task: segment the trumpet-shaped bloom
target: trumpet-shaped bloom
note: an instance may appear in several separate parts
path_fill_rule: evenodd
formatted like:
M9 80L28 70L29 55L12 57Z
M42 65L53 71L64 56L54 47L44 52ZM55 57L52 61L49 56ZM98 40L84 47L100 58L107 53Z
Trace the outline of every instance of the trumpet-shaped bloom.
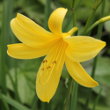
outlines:
M65 33L62 32L62 23L67 11L67 9L63 8L58 8L51 14L48 21L48 25L51 32L46 31L46 30L28 18L23 15L18 13L16 17L15 18L11 20L11 27L13 32L16 36L22 43L12 44L8 45L8 49L7 53L12 57L19 59L31 59L36 58L47 55L46 56L42 62L37 74L36 83L36 90L37 94L40 99L41 100L45 102L49 102L50 100L54 95L58 86L60 80L62 69L65 62L68 71L72 78L78 83L86 87L93 87L98 86L98 82L97 82L89 76L82 66L81 66L80 62L86 61L96 56L100 51L106 44L106 43L100 40L98 40L88 36L73 36L72 38L72 34L77 30L76 26L69 31Z

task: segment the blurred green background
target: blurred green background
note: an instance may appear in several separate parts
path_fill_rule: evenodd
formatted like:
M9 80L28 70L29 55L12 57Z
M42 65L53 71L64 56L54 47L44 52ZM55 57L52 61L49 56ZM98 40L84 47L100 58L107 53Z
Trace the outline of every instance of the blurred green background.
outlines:
M95 73L95 78L100 84L100 86L91 89L83 87L79 85L78 90L77 110L110 110L110 47L110 21L100 24L93 29L88 33L85 32L84 29L90 27L93 23L99 19L104 16L110 15L110 0L0 0L0 110L71 110L75 110L70 108L71 93L70 93L69 89L70 77L68 76L67 71L65 67L63 68L63 72L59 86L55 95L52 100L48 103L44 103L40 101L36 95L35 90L35 84L36 74L43 58L36 59L30 60L17 60L10 57L6 54L7 48L7 44L19 42L13 34L10 28L10 20L15 17L18 12L23 14L27 16L33 20L40 25L44 27L48 30L47 21L48 23L48 18L51 12L55 9L59 7L63 7L68 8L68 12L64 21L63 27L63 31L68 31L73 25L79 28L78 34L81 34L83 31L83 34L102 39L102 40L107 42L107 45L94 61L94 59L87 62L83 63L83 65L90 75Z

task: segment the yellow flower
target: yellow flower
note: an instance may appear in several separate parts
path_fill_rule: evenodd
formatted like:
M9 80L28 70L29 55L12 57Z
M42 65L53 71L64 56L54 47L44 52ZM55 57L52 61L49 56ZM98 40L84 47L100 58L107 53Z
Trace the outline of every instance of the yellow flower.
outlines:
M40 99L41 100L45 102L49 102L50 100L54 95L58 86L61 75L61 71L65 62L68 71L71 77L77 82L82 85L86 87L94 87L98 85L98 83L88 75L81 65L80 62L86 61L96 56L99 52L106 44L106 43L100 40L98 40L88 36L79 36L75 37L75 36L71 37L71 36L77 29L76 27L72 28L69 32L63 33L62 30L62 23L67 11L67 9L63 8L58 8L51 14L48 22L49 30L50 28L51 32L46 31L46 30L37 24L36 25L33 21L26 17L21 14L17 14L16 18L12 19L11 24L12 31L13 31L16 36L22 43L20 43L8 45L8 50L7 52L9 56L19 59L28 59L37 58L46 55L41 65L37 74L36 86L36 90L37 94Z

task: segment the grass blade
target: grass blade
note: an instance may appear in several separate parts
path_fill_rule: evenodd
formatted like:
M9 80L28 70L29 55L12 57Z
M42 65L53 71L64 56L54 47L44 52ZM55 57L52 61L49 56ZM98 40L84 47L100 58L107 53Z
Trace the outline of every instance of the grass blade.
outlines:
M12 106L18 110L31 110L26 107L22 105L16 101L5 95L1 94L0 93L0 98Z

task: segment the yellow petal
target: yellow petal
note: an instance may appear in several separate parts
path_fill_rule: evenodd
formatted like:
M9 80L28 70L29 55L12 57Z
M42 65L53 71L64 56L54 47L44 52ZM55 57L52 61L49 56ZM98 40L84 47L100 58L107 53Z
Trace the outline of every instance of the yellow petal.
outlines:
M91 37L81 36L77 36L79 37L71 37L67 39L66 38L66 43L67 41L69 45L66 51L66 55L71 58L75 60L76 61L81 62L89 60L97 55L101 50L102 49L105 47L106 43L103 41L95 39Z
M58 44L51 48L47 56L42 63L39 70L37 74L36 87L36 91L38 96L41 101L45 102L49 102L54 95L58 86L61 74L62 69L64 62L65 54L64 54L66 46L65 45L65 44L59 42Z
M54 11L52 11L54 12L50 15L48 23L49 27L49 28L53 33L57 34L61 34L62 32L62 26L63 20L66 14L67 10L68 9L62 8L58 8Z
M98 86L98 83L93 79L88 75L90 74L87 74L87 73L80 64L81 63L75 62L69 58L67 57L66 56L66 61L65 61L67 69L69 73L74 80L81 85L85 86L86 87L94 87Z
M78 28L77 27L73 27L69 32L67 32L70 36L76 32L77 30L78 32Z
M43 56L47 54L50 47L46 48L46 46L41 48L34 48L24 45L26 44L20 43L16 43L18 44L12 44L8 45L8 49L7 52L9 56L19 59L28 59L37 58Z
M12 30L18 39L25 44L32 47L37 47L42 45L50 41L53 37L51 33L47 31L37 24L28 18L21 14L17 14L17 17L11 20L11 25L10 23Z

